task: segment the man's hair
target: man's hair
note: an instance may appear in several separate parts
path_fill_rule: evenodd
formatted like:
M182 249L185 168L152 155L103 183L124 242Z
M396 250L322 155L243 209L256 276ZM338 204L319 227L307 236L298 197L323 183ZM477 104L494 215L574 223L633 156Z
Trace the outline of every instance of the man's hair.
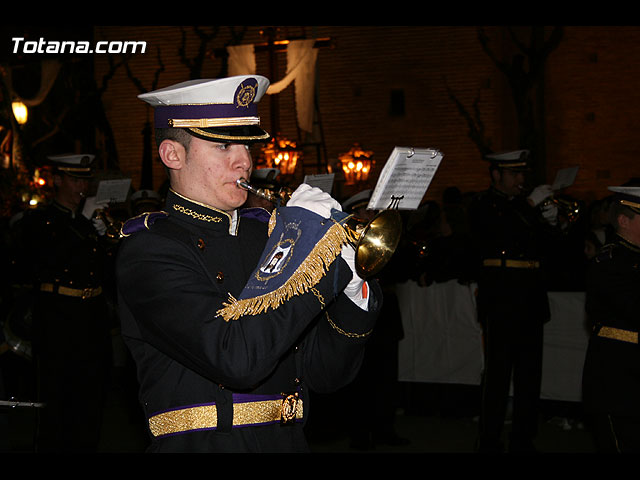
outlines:
M616 201L611 203L609 210L609 220L613 228L618 231L620 227L618 220L619 215L623 215L630 219L633 218L636 213L628 207Z
M155 133L156 145L158 146L165 140L171 140L175 141L179 143L188 151L191 142L192 136L185 129L181 128L156 128Z

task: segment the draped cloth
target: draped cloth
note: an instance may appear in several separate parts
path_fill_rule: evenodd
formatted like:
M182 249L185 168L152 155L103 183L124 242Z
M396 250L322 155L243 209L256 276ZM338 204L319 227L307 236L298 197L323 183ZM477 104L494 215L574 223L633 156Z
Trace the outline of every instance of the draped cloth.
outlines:
M267 90L266 94L277 94L281 92L293 82L295 86L295 98L298 124L301 129L308 132L312 131L314 112L315 67L317 58L318 50L314 48L315 40L311 39L292 40L287 47L287 72L283 78L271 84ZM248 75L256 73L255 51L253 45L227 46L229 57L229 75Z
M256 64L254 51L254 47L252 44L246 45L227 46L227 51L229 55L228 62L229 76L244 75L251 75L256 73Z

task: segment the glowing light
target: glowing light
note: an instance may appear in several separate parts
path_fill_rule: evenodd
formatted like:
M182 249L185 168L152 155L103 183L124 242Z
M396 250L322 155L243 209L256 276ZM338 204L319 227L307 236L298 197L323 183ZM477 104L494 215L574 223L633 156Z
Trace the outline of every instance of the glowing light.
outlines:
M265 146L262 152L267 167L277 167L282 175L293 174L300 156L300 152L297 148L296 143L285 138L277 135Z
M11 103L14 116L19 124L26 124L28 116L28 112L27 108L25 104L19 101L15 101Z
M345 175L345 184L354 184L358 182L363 182L367 180L369 173L371 169L373 153L372 151L365 151L356 143L349 151L339 156L343 171Z

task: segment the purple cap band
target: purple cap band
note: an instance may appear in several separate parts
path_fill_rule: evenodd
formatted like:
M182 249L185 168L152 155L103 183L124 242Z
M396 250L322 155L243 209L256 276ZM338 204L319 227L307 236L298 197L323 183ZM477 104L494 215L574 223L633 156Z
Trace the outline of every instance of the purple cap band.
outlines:
M230 104L187 105L158 106L154 110L155 128L161 128L171 127L169 119L217 119L243 117L257 117L257 104L253 103L245 107L241 107Z

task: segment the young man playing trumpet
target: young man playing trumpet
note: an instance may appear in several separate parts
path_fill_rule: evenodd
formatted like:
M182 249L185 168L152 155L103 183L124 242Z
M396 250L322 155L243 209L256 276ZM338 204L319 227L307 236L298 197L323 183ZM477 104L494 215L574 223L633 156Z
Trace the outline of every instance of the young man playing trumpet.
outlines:
M350 383L360 366L364 345L374 325L382 298L378 286L356 276L353 250L346 242L332 216L341 208L335 200L318 189L302 184L285 207L276 208L269 223L239 215L238 210L247 199L247 191L238 186L237 180L250 178L253 163L247 145L270 137L259 125L256 105L268 87L268 79L256 75L213 80L188 82L140 96L154 107L160 158L168 170L171 186L163 213L146 214L127 222L117 267L122 333L137 365L141 402L149 422L151 452L304 452L309 450L302 429L309 412L309 391L330 392ZM264 269L277 254L284 256L273 270Z

